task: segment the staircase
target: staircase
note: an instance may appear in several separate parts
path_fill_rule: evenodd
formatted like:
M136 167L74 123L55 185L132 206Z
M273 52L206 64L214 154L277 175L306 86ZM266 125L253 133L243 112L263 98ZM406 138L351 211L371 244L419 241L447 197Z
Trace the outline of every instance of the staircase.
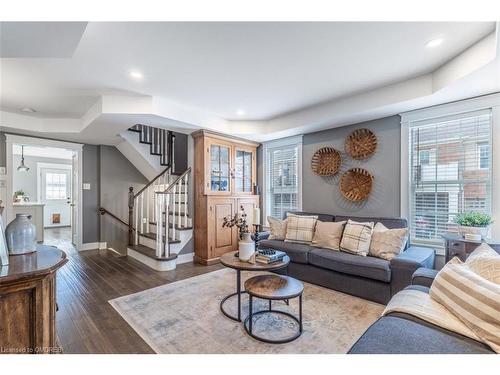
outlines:
M193 261L193 253L183 254L181 253L186 244L192 239L193 233L190 212L189 187L191 172L191 167L181 173L174 173L175 169L174 151L175 143L175 136L171 131L138 124L128 130L139 134L139 142L150 146L151 155L160 159L160 164L164 169L138 192L134 193L133 188L129 187L129 218L128 223L129 235L127 251L127 255L134 258L152 268L159 271L163 271L175 269L176 264ZM110 212L104 209L100 209L102 214Z

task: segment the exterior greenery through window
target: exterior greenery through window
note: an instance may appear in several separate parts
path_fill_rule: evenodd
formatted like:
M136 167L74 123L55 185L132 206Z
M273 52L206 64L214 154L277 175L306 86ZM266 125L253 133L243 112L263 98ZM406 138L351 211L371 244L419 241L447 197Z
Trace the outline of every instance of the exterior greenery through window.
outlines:
M491 112L485 110L421 121L411 122L410 127L409 138L410 154L410 217L411 237L412 243L442 243L441 234L456 229L455 218L459 213L475 211L491 214Z

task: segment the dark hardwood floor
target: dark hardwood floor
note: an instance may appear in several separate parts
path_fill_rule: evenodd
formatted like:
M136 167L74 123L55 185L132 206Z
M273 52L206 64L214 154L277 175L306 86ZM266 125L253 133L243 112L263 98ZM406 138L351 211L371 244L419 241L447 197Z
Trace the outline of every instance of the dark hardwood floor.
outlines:
M188 263L179 265L175 271L160 272L152 270L134 259L120 255L110 250L93 250L77 252L71 244L70 228L46 229L45 234L45 243L59 247L67 253L69 261L57 274L57 302L60 310L56 313L57 335L65 353L153 353L153 351L113 308L107 301L115 298L222 268L222 265L205 266Z

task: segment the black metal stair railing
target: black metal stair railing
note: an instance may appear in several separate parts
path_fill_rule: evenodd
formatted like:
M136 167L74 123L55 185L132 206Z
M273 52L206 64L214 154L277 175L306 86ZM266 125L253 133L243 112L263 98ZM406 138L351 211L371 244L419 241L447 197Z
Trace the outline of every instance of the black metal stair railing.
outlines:
M167 167L171 167L172 170L175 170L175 161L174 157L175 143L175 136L173 132L165 129L157 128L141 124L136 124L127 130L139 133L139 142L141 143L150 145L150 151L151 155L160 156L160 165Z

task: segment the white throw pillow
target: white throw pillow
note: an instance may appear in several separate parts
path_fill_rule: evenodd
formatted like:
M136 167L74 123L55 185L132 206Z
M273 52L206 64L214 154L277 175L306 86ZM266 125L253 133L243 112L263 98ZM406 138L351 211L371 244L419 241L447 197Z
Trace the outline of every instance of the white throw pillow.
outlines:
M317 220L315 230L312 242L312 246L324 248L339 251L340 249L340 243L342 235L346 221L336 222L324 222Z
M397 256L404 250L408 237L408 228L387 229L382 223L378 222L375 226L372 234L369 252L369 255L383 259L390 260Z
M285 242L290 242L305 243L310 244L312 241L318 216L313 216L297 215L288 213L287 216L287 226L286 233Z
M286 236L287 226L287 219L283 220L280 220L270 216L267 217L267 218L270 228L271 233L268 239L273 240L284 240Z
M370 244L373 230L374 222L356 222L349 219L344 229L340 246L340 249L343 251L355 254L365 256L369 253Z
M467 258L465 263L472 271L484 278L496 284L500 284L500 255L487 244L483 243L474 250Z

